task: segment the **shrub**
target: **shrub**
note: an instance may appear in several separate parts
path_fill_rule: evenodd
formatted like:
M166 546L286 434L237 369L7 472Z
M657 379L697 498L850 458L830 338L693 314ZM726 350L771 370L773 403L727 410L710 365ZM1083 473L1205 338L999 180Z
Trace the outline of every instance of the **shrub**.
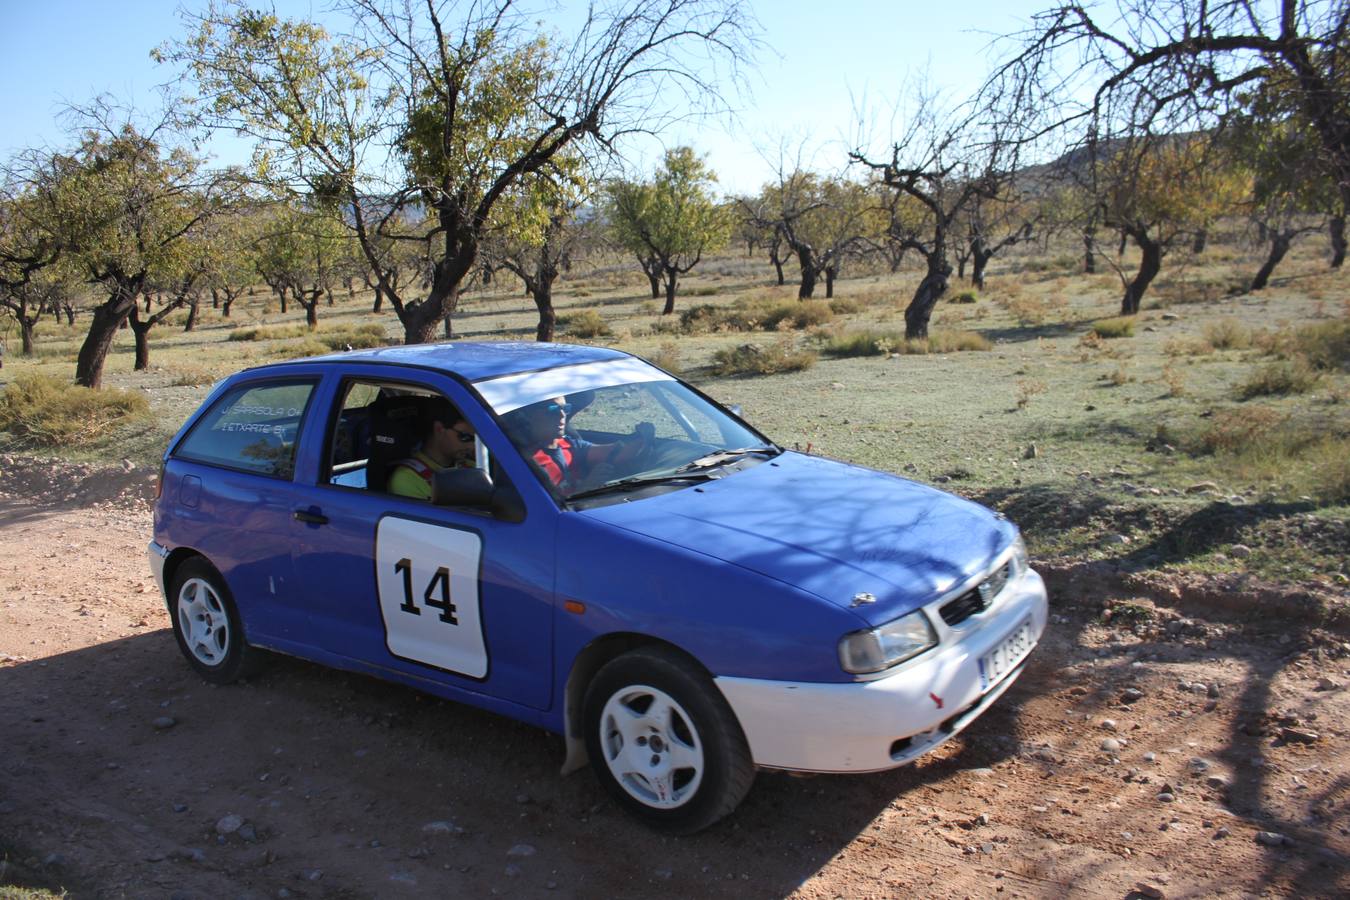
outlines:
M562 317L559 323L563 331L573 337L586 339L609 336L613 334L608 324L598 312L594 310L587 309Z
M959 304L972 304L978 302L978 293L973 290L966 290L955 293L949 302Z
M816 355L810 351L796 350L790 339L785 338L767 346L745 344L732 348L719 350L713 355L714 372L719 375L762 375L798 371L810 368L816 362Z
M1252 406L1218 411L1192 441L1192 452L1208 455L1223 452L1238 452L1250 446L1267 442L1268 437L1287 422L1287 416L1269 407L1261 406Z
M828 305L832 313L836 315L846 315L858 313L863 307L859 301L849 298L835 298L828 301Z
M1163 344L1162 351L1165 355L1173 357L1190 356L1202 356L1212 354L1216 348L1203 338L1191 337L1176 337L1168 340Z
M678 374L682 369L680 348L674 341L667 341L662 343L656 352L648 356L649 361L668 372Z
M720 293L720 287L716 286L709 286L694 289L686 292L688 296L699 297L714 296Z
M847 332L834 336L828 340L823 349L827 355L835 357L860 357L895 353L910 354L947 353L970 351L987 351L992 349L991 341L974 332L940 329L932 331L926 339L907 340L902 332L865 330Z
M282 344L271 351L271 355L277 359L292 359L324 355L332 352L332 348L315 337L309 337L299 342Z
M1163 366L1160 379L1167 387L1167 397L1180 397L1185 395L1186 387L1184 374L1178 370L1169 362Z
M309 333L307 326L301 323L284 325L268 326L257 326L233 330L228 337L228 341L259 341L285 339L301 337Z
M0 430L8 431L17 445L39 447L76 447L96 443L118 425L150 420L149 402L140 392L112 389L94 390L67 384L52 377L34 373L26 373L16 377L0 396Z
M1016 381L1015 399L1017 409L1024 409L1029 405L1031 398L1043 392L1048 388L1045 383L1035 379L1024 379Z
M1194 453L1215 456L1225 473L1236 480L1266 480L1280 482L1296 492L1310 494L1329 504L1344 503L1350 499L1350 438L1342 433L1329 433L1325 423L1306 420L1294 421L1270 407L1251 406L1217 412L1205 427L1192 436L1187 448Z
M940 329L930 333L927 342L928 347L927 352L938 353L944 353L974 351L987 351L992 350L993 345L987 338L974 332Z
M777 300L767 297L759 297L735 304L720 306L709 304L702 304L691 307L681 314L681 324L686 333L800 330L821 325L832 320L834 313L830 305L817 301Z
M370 323L356 326L344 326L324 330L315 336L320 343L330 350L361 349L385 346L388 342L383 325Z
M1093 333L1104 339L1112 339L1132 336L1134 334L1135 320L1133 316L1120 316L1095 321L1091 324Z
M1215 349L1243 349L1249 347L1252 342L1252 335L1250 330L1235 318L1226 317L1213 322L1206 323L1203 329L1204 340Z
M836 335L829 339L822 350L828 356L844 358L886 355L904 344L903 333L860 330Z
M1262 367L1237 388L1237 393L1240 399L1249 399L1260 396L1281 396L1306 393L1320 381L1320 373L1302 357L1298 356L1291 359L1275 362Z
M1327 371L1350 369L1350 319L1304 326L1295 332L1292 342L1295 351L1303 357L1315 368Z

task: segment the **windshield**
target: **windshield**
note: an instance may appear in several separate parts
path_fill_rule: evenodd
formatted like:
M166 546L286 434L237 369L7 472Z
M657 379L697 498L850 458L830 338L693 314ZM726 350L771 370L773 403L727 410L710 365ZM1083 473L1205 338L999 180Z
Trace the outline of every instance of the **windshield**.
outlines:
M779 452L769 442L679 381L661 380L618 384L559 394L514 409L501 416L507 433L523 457L541 470L565 499L661 483L677 484L710 477L713 469L751 458L762 458Z

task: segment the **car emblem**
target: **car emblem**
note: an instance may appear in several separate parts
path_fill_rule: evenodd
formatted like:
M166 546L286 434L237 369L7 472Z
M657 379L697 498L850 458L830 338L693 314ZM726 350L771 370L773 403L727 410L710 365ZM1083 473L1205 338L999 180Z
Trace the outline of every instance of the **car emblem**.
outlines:
M875 603L877 598L872 594L868 592L859 592L853 596L851 607L855 607L867 604Z

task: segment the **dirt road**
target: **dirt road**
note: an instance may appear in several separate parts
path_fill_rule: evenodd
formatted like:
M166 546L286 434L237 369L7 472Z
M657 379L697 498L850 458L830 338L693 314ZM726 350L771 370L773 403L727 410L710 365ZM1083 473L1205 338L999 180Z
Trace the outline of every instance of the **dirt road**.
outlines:
M1350 643L1293 623L1252 625L1230 615L1188 619L1144 601L1121 604L1106 621L1099 591L1061 586L1052 596L1053 622L1028 672L994 709L943 752L910 768L876 776L796 778L765 772L733 818L693 838L663 838L624 819L588 772L559 778L560 742L541 731L385 684L281 657L249 684L207 687L181 661L144 560L149 519L143 471L101 473L0 461L0 881L63 887L76 897L354 897L513 896L906 897L1345 896L1350 893Z

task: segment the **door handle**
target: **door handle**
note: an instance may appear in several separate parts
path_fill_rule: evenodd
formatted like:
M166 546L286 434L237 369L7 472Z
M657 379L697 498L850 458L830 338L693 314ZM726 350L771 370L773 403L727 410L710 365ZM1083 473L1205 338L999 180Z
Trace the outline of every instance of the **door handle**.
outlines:
M294 511L294 517L296 520L310 524L321 525L329 523L328 517L317 511L301 509Z

